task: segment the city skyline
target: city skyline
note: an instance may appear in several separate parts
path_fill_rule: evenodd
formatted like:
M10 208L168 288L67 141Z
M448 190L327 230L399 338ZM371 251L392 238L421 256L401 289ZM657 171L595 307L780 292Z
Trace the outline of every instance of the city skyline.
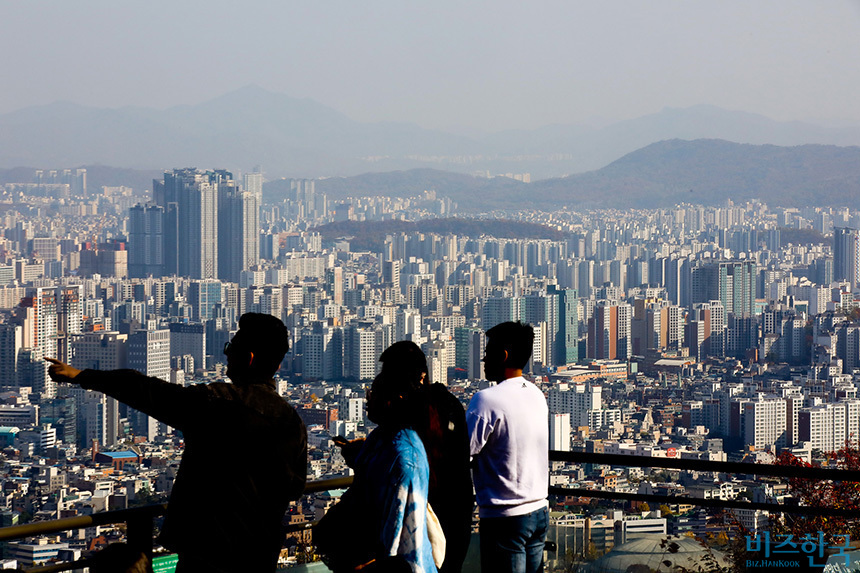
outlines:
M176 245L167 225L149 223L147 233L125 239L109 228L96 245L43 235L50 219L29 222L20 212L6 212L6 253L33 251L0 270L9 282L3 289L3 332L0 363L11 388L28 385L38 400L55 400L59 392L45 377L42 356L59 355L80 366L134 366L184 385L224 375L219 351L244 311L272 313L287 322L294 344L282 371L289 384L362 382L378 373L377 355L395 340L414 340L427 354L432 380L457 385L480 378L481 332L505 320L525 320L536 327L534 354L527 370L538 378L563 373L572 379L611 379L637 364L647 372L662 360L695 380L702 365L742 359L752 368L774 363L826 369L844 384L860 361L851 311L856 311L858 280L847 280L840 258L856 262L860 251L853 226L860 224L860 212L843 209L771 209L760 203L721 207L681 206L666 211L528 213L529 217L565 230L556 240L425 233L387 235L380 251L353 251L345 238L329 244L313 231L297 230L304 219L386 218L416 207L437 207L445 202L436 198L393 204L371 196L344 211L314 190L313 181L296 180L282 203L264 205L260 219L269 230L254 238L231 233L234 244L220 241L213 248L240 262L248 242L259 250L256 262L245 261L238 277L188 276L206 267L203 256L184 275L129 277L130 262L153 245ZM244 192L227 171L200 172L186 169L165 174L159 201L181 193L245 196L255 204L256 192ZM779 231L808 227L835 237L835 244L784 245ZM125 415L132 431L154 438L162 430L132 412ZM70 204L92 201L85 185L69 197ZM131 224L142 205L115 212ZM80 411L106 406L80 397ZM795 442L783 436L776 444L786 448ZM816 333L811 344L805 333L810 324ZM114 206L112 194L100 207ZM596 425L617 421L613 414ZM199 247L200 237L184 240ZM255 188L258 177L245 178ZM154 212L155 221L168 209ZM114 197L128 204L121 192Z
M860 210L843 207L774 208L758 200L709 206L687 203L664 209L506 210L509 220L492 222L463 218L451 197L425 191L413 197L364 196L347 200L330 198L311 179L285 181L282 195L259 204L260 174L235 179L229 171L183 168L163 173L150 197L126 187L93 188L88 170L46 170L34 175L35 182L3 184L0 219L0 391L0 443L5 443L2 478L7 495L6 520L85 514L157 501L170 492L184 439L170 427L99 393L49 381L44 357L54 353L79 369L133 368L183 387L227 380L224 350L244 312L266 313L283 319L292 343L272 386L295 406L308 429L308 479L320 480L350 475L333 437L362 438L374 429L366 414L366 388L380 370L379 355L395 341L413 341L427 357L427 381L443 384L463 404L490 384L482 367L487 329L503 321L522 320L534 326L534 344L523 373L547 396L553 460L569 452L773 464L778 454L814 463L840 448L860 427L860 282L849 279L860 253ZM570 505L568 496L550 496L553 512L564 516L550 527L577 527L589 542L571 549L594 557L645 533L709 535L712 509L633 510L607 500L599 506ZM774 482L700 471L677 478L654 471L553 461L547 469L551 485L636 494L666 490L675 497L705 498L773 495ZM439 231L390 229L371 247L341 233L323 236L316 228L332 223L395 223L444 217ZM11 542L10 555L26 565L82 546L82 540L66 534L37 546ZM328 491L305 496L289 507L289 523L302 524L321 518L334 502ZM769 532L768 512L756 509L737 513L747 533ZM301 559L300 548L286 538L279 560L285 567ZM227 454L209 479L228 479L237 461ZM172 257L181 276L157 263ZM204 248L205 236L217 227L217 239ZM128 539L119 531L104 533L119 541ZM204 211L205 196L219 208Z

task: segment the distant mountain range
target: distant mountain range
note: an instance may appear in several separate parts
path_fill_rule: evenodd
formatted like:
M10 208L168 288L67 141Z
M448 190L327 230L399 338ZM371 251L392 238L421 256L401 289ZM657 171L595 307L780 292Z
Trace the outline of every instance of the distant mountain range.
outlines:
M809 145L791 147L740 144L719 140L669 140L651 144L624 156L601 169L576 175L525 183L506 177L489 178L425 168L364 174L350 177L334 177L317 180L316 189L334 200L366 196L411 197L432 189L440 196L452 197L464 211L475 212L536 208L547 210L559 209L668 207L680 203L715 205L730 199L736 202L759 199L772 206L847 206L860 209L860 147ZM161 178L162 170L137 170L91 165L87 167L89 187L92 193L104 185L133 187L138 194L151 187L152 178ZM289 179L277 179L264 183L263 201L279 202L287 196ZM33 168L0 169L0 183L33 181Z
M163 110L133 107L101 109L64 102L28 108L0 115L0 168L31 167L52 169L94 165L153 170L190 166L248 171L260 164L269 178L291 177L351 176L364 173L429 168L466 173L531 173L534 180L599 170L629 153L658 141L674 139L720 139L740 143L791 146L810 144L846 146L860 145L860 128L855 126L838 129L797 122L777 122L760 115L730 111L704 105L683 109L672 109L601 128L555 125L533 130L513 130L469 138L402 123L360 123L312 100L293 98L250 85L198 105L179 106Z
M317 189L337 199L366 195L414 196L426 189L435 190L439 196L450 196L464 209L474 211L533 208L552 210L567 206L575 209L668 207L680 203L716 205L731 199L738 202L757 198L772 206L850 206L860 209L860 147L846 147L811 145L792 147L740 144L719 140L670 140L651 144L627 155L599 170L567 177L524 183L503 177L490 179L426 169L383 173L371 173L355 177L325 179L317 183Z
M728 111L710 106L673 109L598 129L557 125L529 131L509 131L469 138L426 129L410 124L357 122L310 99L295 99L250 85L201 104L158 110L142 108L99 109L68 103L56 103L0 115L0 182L31 180L33 168L57 169L87 166L90 186L130 185L139 192L151 187L151 179L166 169L190 166L246 171L260 164L271 181L264 187L268 198L276 199L283 194L285 184L276 177L325 177L316 186L334 199L367 195L413 196L430 189L453 198L466 210L483 211L508 208L619 207L667 206L680 202L711 204L757 197L773 205L857 205L860 200L860 146L860 127L836 129L795 122L777 122L756 114ZM532 184L505 177L475 177L474 173L532 173Z

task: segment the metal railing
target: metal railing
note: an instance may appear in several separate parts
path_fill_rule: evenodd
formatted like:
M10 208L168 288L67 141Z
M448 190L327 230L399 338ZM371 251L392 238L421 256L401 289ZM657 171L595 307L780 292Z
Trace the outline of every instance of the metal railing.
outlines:
M692 459L597 453L550 451L550 460L572 463L616 466L658 468L685 471L716 472L792 479L797 478L846 482L860 482L860 471L839 469L736 462L728 462ZM857 509L845 509L830 507L815 507L786 504L701 498L682 496L631 493L580 488L565 488L552 486L548 489L550 494L576 497L679 504L730 509L766 510L775 513L786 513L813 516L858 517Z
M127 527L127 545L132 549L140 552L152 559L154 520L165 514L168 504L155 504L135 508L125 509L46 521L41 521L0 528L0 542L91 527L125 523ZM354 479L350 476L307 482L304 494L329 490L348 488ZM51 573L69 570L87 565L90 561L86 559L70 563L66 563L28 569L28 573ZM312 522L290 527L291 532L312 527Z
M657 457L617 454L554 451L550 451L550 460L582 464L591 464L634 467L647 467L688 471L713 472L789 478L804 478L826 480L860 482L860 470L849 470L814 467L807 467L739 462L717 461L683 458Z
M713 472L783 478L798 478L847 482L860 482L860 471L825 468L816 468L763 464L596 453L549 451L549 460L581 464L655 468L685 471ZM165 513L167 504L147 506L0 528L0 542L88 527L126 523L128 546L151 557L154 520ZM551 486L548 494L577 497L678 504L733 509L759 509L777 513L854 517L858 515L856 510L827 507L822 508L793 505L665 495L632 493L578 488L566 488ZM354 479L350 476L309 482L305 489L305 494L349 487ZM69 570L86 565L87 559L76 562L29 569L27 573L50 573ZM313 528L314 522L291 525L289 531L298 531Z

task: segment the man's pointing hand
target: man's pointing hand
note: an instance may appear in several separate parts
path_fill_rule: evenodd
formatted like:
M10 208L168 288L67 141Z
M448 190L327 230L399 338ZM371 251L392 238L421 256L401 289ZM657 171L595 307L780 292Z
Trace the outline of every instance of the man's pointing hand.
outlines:
M51 363L49 370L49 374L54 382L72 382L73 380L81 371L71 366L53 358L45 357L45 360Z

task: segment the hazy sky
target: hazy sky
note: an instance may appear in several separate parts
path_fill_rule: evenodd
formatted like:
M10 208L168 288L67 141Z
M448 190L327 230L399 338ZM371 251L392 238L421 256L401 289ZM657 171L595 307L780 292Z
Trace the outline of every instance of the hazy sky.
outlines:
M161 108L179 104L198 103L251 83L296 97L312 98L360 121L411 121L430 128L499 130L507 128L532 128L547 124L626 119L669 108L708 103L731 109L762 113L776 119L819 119L860 120L860 0L581 1L575 0L435 0L428 2L385 0L158 1L0 1L0 113L61 100L102 107L141 106Z

